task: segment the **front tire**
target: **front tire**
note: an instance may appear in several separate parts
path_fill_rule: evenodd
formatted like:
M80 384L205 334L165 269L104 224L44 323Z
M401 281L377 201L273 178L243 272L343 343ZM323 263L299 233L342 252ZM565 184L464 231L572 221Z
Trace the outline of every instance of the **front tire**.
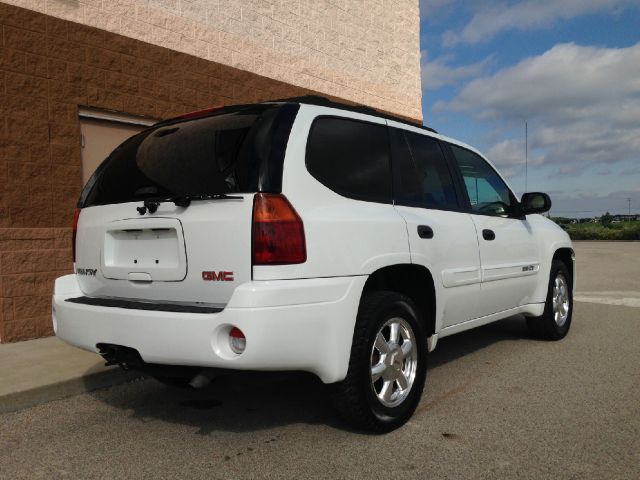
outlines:
M566 336L570 328L572 318L573 306L572 286L571 277L566 265L561 260L553 260L550 275L547 295L544 312L541 317L527 319L527 325L533 336L541 339L555 341L562 339Z
M337 409L349 423L359 429L377 433L389 432L403 425L412 415L420 401L425 382L427 349L426 333L417 308L410 298L395 292L380 291L366 294L361 301L355 327L348 372L346 378L335 386L333 401Z

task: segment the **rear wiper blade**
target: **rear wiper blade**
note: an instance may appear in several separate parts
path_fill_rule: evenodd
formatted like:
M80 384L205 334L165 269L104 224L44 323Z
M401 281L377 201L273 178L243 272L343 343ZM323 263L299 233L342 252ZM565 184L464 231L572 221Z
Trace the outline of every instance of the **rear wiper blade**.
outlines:
M197 195L185 194L183 195L179 195L163 198L149 198L144 200L143 205L145 206L136 208L140 215L144 215L147 211L150 213L155 213L161 203L170 202L174 203L176 206L184 208L188 207L193 200L207 200L230 199L236 199L243 200L243 196L233 196L225 194L201 194Z
M242 200L245 199L241 196L233 196L225 194L206 194L194 195L187 194L183 195L179 195L171 197L163 201L168 201L173 202L176 206L183 207L188 207L192 200L207 200L230 199L238 199Z

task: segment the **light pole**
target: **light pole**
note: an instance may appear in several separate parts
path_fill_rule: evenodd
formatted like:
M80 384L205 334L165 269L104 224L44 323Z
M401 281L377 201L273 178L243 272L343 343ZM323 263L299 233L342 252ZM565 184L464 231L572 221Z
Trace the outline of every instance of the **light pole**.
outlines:
M528 123L529 122L525 121L525 190L524 188L525 193L527 192L528 184Z

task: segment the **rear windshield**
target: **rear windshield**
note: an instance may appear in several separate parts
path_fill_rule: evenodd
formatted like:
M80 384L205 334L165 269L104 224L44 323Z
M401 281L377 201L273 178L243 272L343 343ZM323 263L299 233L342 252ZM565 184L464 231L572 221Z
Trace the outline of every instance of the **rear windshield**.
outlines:
M295 113L291 111L292 105L256 105L207 117L155 126L129 139L113 151L97 170L86 185L80 200L80 207L137 201L152 198L163 198L185 195L199 195L233 193L247 193L259 191L277 191L281 188L282 164L289 132Z

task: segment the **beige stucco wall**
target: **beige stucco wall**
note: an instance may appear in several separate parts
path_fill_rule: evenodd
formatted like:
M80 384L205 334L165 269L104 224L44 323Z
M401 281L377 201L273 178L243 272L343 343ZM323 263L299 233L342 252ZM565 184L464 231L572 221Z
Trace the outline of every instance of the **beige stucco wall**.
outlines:
M295 85L421 120L420 50L419 43L419 0L93 0L3 0L4 2L98 28L249 71Z

